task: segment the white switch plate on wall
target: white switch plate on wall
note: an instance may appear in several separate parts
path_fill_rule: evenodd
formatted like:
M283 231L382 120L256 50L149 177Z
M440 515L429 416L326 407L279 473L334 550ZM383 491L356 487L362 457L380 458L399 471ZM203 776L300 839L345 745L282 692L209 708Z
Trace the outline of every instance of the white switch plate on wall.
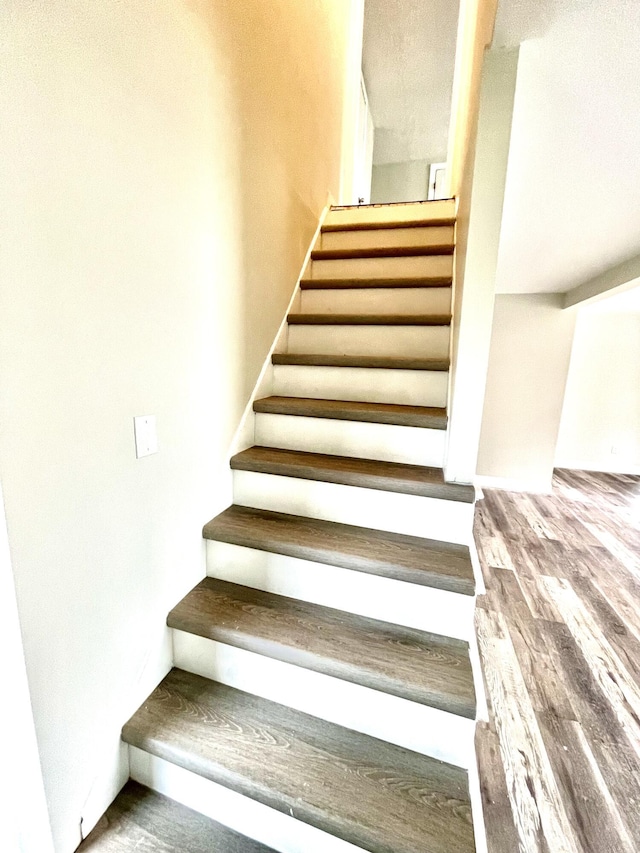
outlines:
M156 415L134 417L134 428L136 451L136 459L153 454L158 451L158 445L156 423Z

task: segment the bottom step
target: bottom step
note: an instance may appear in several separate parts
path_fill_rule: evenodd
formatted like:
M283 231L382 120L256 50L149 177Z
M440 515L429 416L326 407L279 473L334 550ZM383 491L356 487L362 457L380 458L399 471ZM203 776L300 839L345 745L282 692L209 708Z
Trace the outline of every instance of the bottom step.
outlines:
M156 793L134 781L129 781L90 834L78 849L77 853L126 853L136 851L161 851L165 853L273 853L273 849L251 840L168 798Z
M217 683L174 668L122 730L126 743L288 815L371 853L472 853L474 846L467 774L458 768Z

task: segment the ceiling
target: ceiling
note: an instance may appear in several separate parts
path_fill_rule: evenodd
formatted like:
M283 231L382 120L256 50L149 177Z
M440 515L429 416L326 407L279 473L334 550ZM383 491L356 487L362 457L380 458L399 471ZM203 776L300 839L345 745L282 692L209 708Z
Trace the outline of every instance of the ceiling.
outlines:
M375 128L374 147L374 164L380 164L424 159L433 162L446 159L458 16L458 0L365 0L363 71Z
M640 31L640 1L630 0L500 0L494 47L514 45L524 38L520 51L497 275L497 291L503 293L567 291L640 252L640 51L637 44Z

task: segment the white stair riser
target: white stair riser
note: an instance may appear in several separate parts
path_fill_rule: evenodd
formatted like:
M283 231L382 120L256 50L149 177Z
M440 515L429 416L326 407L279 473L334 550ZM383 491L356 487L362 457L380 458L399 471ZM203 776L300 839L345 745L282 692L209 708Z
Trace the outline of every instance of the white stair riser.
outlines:
M467 545L471 537L474 504L436 498L432 498L291 477L236 470L233 477L234 502L241 505L310 517Z
M369 229L362 231L346 231L322 232L314 248L324 250L343 251L381 249L392 249L422 246L439 246L452 245L454 238L454 226L427 226L426 227Z
M430 407L445 407L447 402L448 372L440 371L405 370L377 368L361 368L330 366L275 365L273 373L274 379L273 394L277 396L300 397L320 399L386 403Z
M195 810L220 823L281 853L363 853L362 849L231 790L170 762L134 747L129 746L130 778Z
M367 258L353 258L310 261L310 278L315 281L339 279L358 280L378 279L401 280L410 280L418 278L451 277L453 268L452 255L423 255L418 256Z
M386 461L435 467L443 467L446 441L446 431L393 425L258 413L255 417L255 444L262 446Z
M449 358L449 326L443 326L316 325L288 325L288 353L395 356L402 357Z
M474 597L325 564L232 544L209 540L206 547L208 575L222 580L404 626L468 641L474 636Z
M349 314L449 314L451 307L451 287L402 288L385 288L305 289L301 291L300 313Z
M395 696L252 652L181 631L173 631L175 665L188 671L340 725L468 769L473 755L474 721Z
M434 202L395 204L391 207L387 205L353 206L329 210L323 224L323 228L333 228L348 227L352 225L367 226L391 223L401 225L430 222L445 218L451 218L455 216L455 200L448 199Z

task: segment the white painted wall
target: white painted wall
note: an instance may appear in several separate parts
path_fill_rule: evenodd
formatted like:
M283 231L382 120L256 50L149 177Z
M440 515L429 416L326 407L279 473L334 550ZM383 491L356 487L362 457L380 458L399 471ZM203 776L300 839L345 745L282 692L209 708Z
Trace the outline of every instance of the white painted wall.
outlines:
M496 299L477 472L480 484L539 491L550 490L559 427L575 322L574 312L563 310L561 294L524 294L520 295L498 295Z
M372 174L371 203L382 203L423 200L427 200L430 161L426 160L416 160L396 163L374 164ZM439 162L435 158L433 162Z
M502 214L518 63L518 49L509 51L489 52L485 55L482 76L473 180L467 191L472 199L467 221L465 211L469 204L459 205L454 292L454 315L452 329L452 348L453 380L450 385L448 445L446 467L447 479L470 484L475 476L482 417L494 308L495 281L502 220Z
M640 313L601 313L584 309L578 315L555 459L556 467L640 474Z
M119 727L171 665L171 648L165 622L166 612L205 573L201 525L231 501L230 474L226 459L230 441L284 312L327 194L338 196L351 4L340 0L211 2L198 1L67 3L3 4L0 11L1 210L0 466L25 659L56 853L72 851L97 817L127 775L126 754L119 751ZM157 415L160 452L140 460L134 459L133 416Z
M3 746L3 755L0 767L0 825L2 829L2 848L9 853L52 853L53 847L37 745L18 615L5 519L2 492L0 487L0 647L2 651L3 682L2 725L7 734Z
M640 243L640 220L628 212L637 208L637 188L640 183L640 138L637 117L640 113L640 52L637 48L637 35L640 30L640 4L635 0L522 0L500 3L496 39L497 43L522 43L505 205L504 228L498 267L498 293L567 291L638 254Z

